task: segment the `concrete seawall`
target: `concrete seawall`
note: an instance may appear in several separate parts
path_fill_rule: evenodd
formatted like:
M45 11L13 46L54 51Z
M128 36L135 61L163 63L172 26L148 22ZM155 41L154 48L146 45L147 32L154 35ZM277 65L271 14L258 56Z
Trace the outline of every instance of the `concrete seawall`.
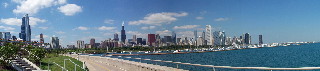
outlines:
M124 71L189 71L187 70L179 69L171 67L156 65L144 63L137 62L126 60L115 58L105 57L95 56L81 55L65 55L67 56L71 56L69 57L76 58L77 60L77 56L79 56L79 59L82 61L86 60L90 60L98 62L105 64L109 66L113 66L120 69ZM90 71L90 68L89 69Z

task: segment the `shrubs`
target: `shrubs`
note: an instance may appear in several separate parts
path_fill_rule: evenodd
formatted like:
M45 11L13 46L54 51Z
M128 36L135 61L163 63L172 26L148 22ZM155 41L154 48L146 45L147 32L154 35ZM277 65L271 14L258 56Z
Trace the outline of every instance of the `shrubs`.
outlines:
M30 48L30 53L28 57L30 60L38 64L39 62L40 64L41 59L43 59L44 58L46 54L46 50L43 48L32 48L31 50Z
M2 46L0 46L0 60L1 64L8 64L8 61L13 59L14 58L18 56L18 52L21 48L17 45L11 44L13 43L10 43L6 44Z

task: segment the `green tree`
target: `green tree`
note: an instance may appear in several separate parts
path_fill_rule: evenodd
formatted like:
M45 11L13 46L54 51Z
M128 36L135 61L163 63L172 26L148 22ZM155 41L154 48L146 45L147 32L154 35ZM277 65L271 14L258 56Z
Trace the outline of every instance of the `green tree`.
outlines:
M3 45L5 46L0 46L0 60L1 64L8 64L8 60L9 61L18 56L18 52L21 48L17 45L15 45L11 43L7 43L5 44Z
M33 61L37 64L41 62L40 61L44 58L46 54L46 50L43 48L32 48L34 49L30 49L30 53L28 57L29 59Z

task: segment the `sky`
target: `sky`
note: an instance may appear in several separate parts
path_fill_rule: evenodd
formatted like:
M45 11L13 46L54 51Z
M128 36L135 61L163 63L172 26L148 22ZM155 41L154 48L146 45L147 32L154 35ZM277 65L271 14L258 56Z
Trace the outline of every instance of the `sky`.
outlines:
M60 40L60 44L64 46L69 45L75 45L77 40L82 40L88 43L91 38L95 38L97 43L107 39L112 38L114 33L118 33L120 35L121 26L122 22L125 22L125 28L128 39L135 35L139 38L147 38L147 33L158 34L162 36L171 35L172 30L176 32L178 37L193 37L193 31L197 30L199 35L205 29L205 25L212 25L212 31L225 31L227 37L238 37L245 33L249 33L252 37L252 43L258 43L258 35L263 35L263 39L265 43L299 41L316 41L320 40L320 33L316 32L320 29L320 0L1 0L0 13L0 32L11 32L11 34L17 36L20 31L21 19L25 14L29 14L33 41L39 41L39 34L43 33L45 38L45 42L49 43L52 36L57 36Z

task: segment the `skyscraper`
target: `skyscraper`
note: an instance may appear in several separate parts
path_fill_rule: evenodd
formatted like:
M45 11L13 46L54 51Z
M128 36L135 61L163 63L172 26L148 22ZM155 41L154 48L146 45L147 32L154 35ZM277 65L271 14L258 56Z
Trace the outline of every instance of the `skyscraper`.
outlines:
M59 47L59 41L58 37L53 36L51 39L51 48L56 49L60 48Z
M244 44L251 44L251 37L249 33L245 33L244 38Z
M212 44L213 39L211 29L211 25L206 25L206 33L204 34L206 34L205 38L207 41L206 40L207 44L208 45L212 45L213 43Z
M222 37L221 39L222 32L218 31L214 31L216 32L213 32L214 40L214 45L218 45L218 46L222 45Z
M226 36L224 31L223 30L221 36L222 42L222 46L225 46L226 44Z
M195 39L194 37L195 41L197 41L198 35L197 34L197 30L194 31L194 35Z
M114 39L115 41L119 41L118 34L116 32L114 35Z
M156 45L155 46L159 47L161 43L161 38L159 34L156 34L156 43L155 41Z
M42 32L40 35L40 43L44 43L44 40Z
M263 44L262 35L259 35L259 43L260 45Z
M8 40L12 37L11 36L10 32L0 32L0 39L7 40Z
M176 34L173 30L172 34L171 39L172 37L172 43L176 44Z
M84 41L80 40L78 40L77 43L77 48L81 49L84 48L85 48Z
M142 45L142 38L137 38L137 44L138 44Z
M25 16L25 17L22 18L21 32L20 34L19 32L19 36L22 40L23 38L23 41L31 41L31 29L29 23L29 18L27 13Z
M96 47L95 43L95 39L93 38L91 38L90 41L91 48L95 48Z
M121 42L125 43L126 39L126 36L124 28L124 22L122 22L122 26L121 35Z
M164 43L169 43L174 41L171 40L172 36L164 36L164 41L163 39Z
M195 30L194 33L194 45L197 45L197 38L198 38L197 34L197 30Z
M136 39L136 35L133 35L132 42L134 42L135 45L137 43Z
M155 43L156 39L155 38L155 34L148 34L148 45L153 46L152 44Z
M203 44L203 40L202 37L199 36L196 41L197 41L196 47L197 46L199 46Z
M202 41L203 44L201 45L206 45L206 38L204 30L202 33L202 37L203 43Z

